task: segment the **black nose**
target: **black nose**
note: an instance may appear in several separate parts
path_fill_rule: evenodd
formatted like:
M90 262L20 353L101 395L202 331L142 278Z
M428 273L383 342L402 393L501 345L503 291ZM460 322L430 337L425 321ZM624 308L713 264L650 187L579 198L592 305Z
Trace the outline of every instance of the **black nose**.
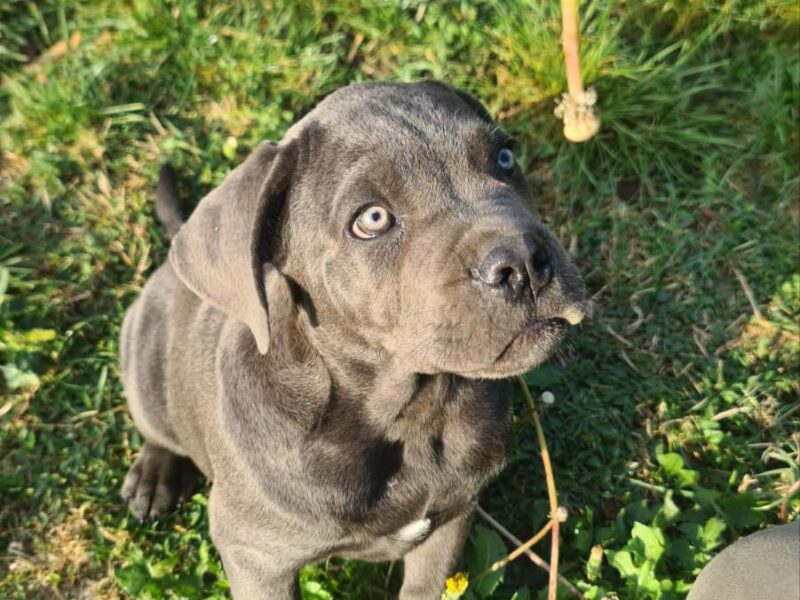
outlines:
M526 289L530 288L535 300L539 294L551 281L553 272L549 253L545 244L536 242L526 237L523 247L517 250L510 248L510 244L497 246L491 249L479 260L479 264L473 271L473 276L479 281L494 290L506 292L514 299L520 299L524 294Z

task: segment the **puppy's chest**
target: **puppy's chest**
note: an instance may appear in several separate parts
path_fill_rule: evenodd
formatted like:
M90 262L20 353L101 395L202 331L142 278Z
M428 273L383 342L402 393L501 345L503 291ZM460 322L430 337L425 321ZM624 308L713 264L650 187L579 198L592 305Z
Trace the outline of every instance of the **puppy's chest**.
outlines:
M461 504L471 501L488 481L499 472L505 462L505 448L510 426L509 400L498 394L485 394L463 399L451 406L435 407L406 416L400 426L404 431L405 449L403 466L389 483L392 492L429 495L428 503L432 510L445 510L449 504Z
M510 428L510 386L499 382L440 381L424 385L386 430L370 425L363 398L355 400L333 396L325 416L306 439L302 449L304 478L308 481L316 517L332 519L345 531L356 536L388 535L418 520L430 520L431 529L468 509L475 501L480 490L503 466L506 442Z
M339 473L341 480L348 480L348 502L337 507L340 518L349 522L379 521L386 527L403 526L418 519L430 519L435 525L467 509L485 484L500 471L504 463L505 447L510 428L510 396L502 385L484 385L470 384L470 388L451 391L446 397L427 393L414 401L384 436L362 438L355 436L340 447L340 456L347 455L347 474Z

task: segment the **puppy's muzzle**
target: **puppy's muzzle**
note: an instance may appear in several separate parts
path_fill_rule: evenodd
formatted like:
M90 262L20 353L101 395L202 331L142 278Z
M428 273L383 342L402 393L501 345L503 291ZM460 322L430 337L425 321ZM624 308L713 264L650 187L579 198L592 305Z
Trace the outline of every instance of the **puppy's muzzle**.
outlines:
M527 290L531 290L534 302L553 279L553 265L550 252L545 241L528 234L517 237L506 238L484 252L471 272L473 278L492 292L503 294L510 299L517 301L523 298Z

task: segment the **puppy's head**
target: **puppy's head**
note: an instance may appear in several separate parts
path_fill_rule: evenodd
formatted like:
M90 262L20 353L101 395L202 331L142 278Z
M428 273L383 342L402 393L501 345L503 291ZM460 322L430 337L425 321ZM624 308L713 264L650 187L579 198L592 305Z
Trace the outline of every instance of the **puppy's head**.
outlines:
M533 215L523 177L516 166L510 142L475 99L437 82L414 84L360 84L338 90L292 128L280 146L262 146L216 190L206 198L172 243L171 260L188 287L251 327L260 350L266 353L270 339L265 271L271 265L292 282L317 327L330 327L419 373L454 373L469 377L504 377L523 372L544 360L559 342L568 323L581 321L587 307L582 280L557 240Z

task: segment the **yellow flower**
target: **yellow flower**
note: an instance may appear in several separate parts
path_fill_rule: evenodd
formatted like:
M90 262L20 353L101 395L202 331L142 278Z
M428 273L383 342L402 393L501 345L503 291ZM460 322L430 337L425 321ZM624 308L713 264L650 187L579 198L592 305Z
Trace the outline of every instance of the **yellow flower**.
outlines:
M468 578L464 573L459 572L446 580L446 591L449 598L458 598L465 592L468 586Z

